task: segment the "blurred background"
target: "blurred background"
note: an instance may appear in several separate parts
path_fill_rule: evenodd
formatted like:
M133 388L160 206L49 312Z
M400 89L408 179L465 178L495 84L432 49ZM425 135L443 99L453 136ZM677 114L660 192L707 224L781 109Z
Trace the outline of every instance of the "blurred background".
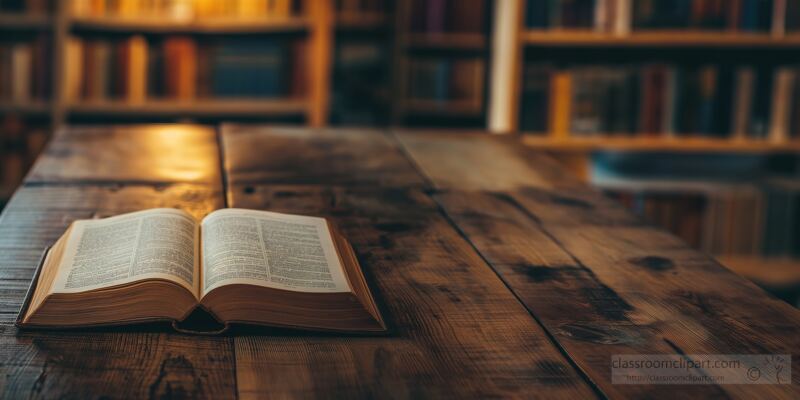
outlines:
M0 0L0 208L6 202L54 131L65 124L244 121L311 126L396 127L481 131L514 136L521 144L550 153L573 172L646 219L678 235L694 247L714 255L728 267L797 306L800 293L800 65L800 0L154 0Z

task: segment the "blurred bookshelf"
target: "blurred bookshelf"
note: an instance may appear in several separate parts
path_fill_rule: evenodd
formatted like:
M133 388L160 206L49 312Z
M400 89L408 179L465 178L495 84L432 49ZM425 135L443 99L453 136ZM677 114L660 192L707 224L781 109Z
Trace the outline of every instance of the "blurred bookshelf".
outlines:
M67 0L1 0L0 5L0 193L0 208L15 189L53 131L65 123L185 121L216 122L227 120L277 121L321 126L329 123L333 36L333 29L384 29L392 11L380 0L339 1L287 0L247 0L225 1L201 0Z
M800 181L800 30L800 0L514 0L498 4L495 8L490 103L487 125L492 132L517 134L522 144L550 153L589 183L607 192L647 220L670 230L697 248L720 257L731 268L762 284L770 279L753 271L800 268L800 256L788 249L800 247L800 210L793 186L774 183L781 180ZM750 225L723 225L719 218L749 221ZM794 279L795 297L786 299L797 304L800 280ZM744 249L728 242L749 243L755 247ZM783 216L782 226L773 219L775 215ZM781 251L774 250L776 241L784 244Z
M52 117L53 107L52 96L54 32L53 3L45 0L11 0L0 2L0 208L5 203L43 148L52 129Z
M396 9L395 56L394 96L396 100L392 112L392 122L396 125L458 127L485 127L487 104L487 84L491 38L491 17L494 5L500 2L485 0L414 0L398 2Z
M329 125L370 126L402 125L480 127L486 126L486 94L493 0L229 0L0 0L0 122L22 132L51 133L67 122L74 124L191 121L212 123L230 120L297 124L318 127ZM4 139L1 160L14 165L4 168L0 204L19 182L39 149L28 152L23 139ZM2 136L14 137L20 134L4 132ZM19 169L18 155L26 160Z

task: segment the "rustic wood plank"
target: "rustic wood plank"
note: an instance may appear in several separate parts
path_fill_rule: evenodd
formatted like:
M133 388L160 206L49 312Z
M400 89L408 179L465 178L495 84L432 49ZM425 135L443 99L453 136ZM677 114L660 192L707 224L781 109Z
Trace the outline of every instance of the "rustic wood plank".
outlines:
M528 186L550 188L554 181L547 176L560 169L543 169L539 167L538 160L531 160L520 156L522 150L513 145L513 139L507 136L492 136L470 132L447 133L419 136L407 131L401 140L412 152L413 160L435 187L450 187L462 190L502 190Z
M0 217L0 398L234 398L236 391L233 347L231 337L196 337L177 334L158 326L131 327L75 332L44 332L19 330L12 325L43 247L52 243L74 219L100 217L155 207L180 207L199 217L223 205L218 153L212 131L190 127L186 132L200 132L198 136L134 129L105 130L98 128L87 131L66 132L56 138L28 181L15 195ZM162 149L171 150L171 154L161 153Z
M538 325L498 278L440 214L435 203L418 189L380 191L371 188L252 184L241 184L230 187L231 206L325 216L334 221L351 241L392 329L389 337L275 336L249 335L235 338L239 395L245 398L286 397L366 398L451 397L591 398L596 396L585 381L552 344ZM267 145L257 150L267 154Z
M337 129L312 130L297 128L278 128L254 125L224 125L223 144L224 148L258 149L264 146L265 136L269 135L269 153L254 151L237 153L225 159L228 182L233 183L267 183L380 186L388 187L421 186L425 183L412 167L408 160L396 146L393 139L381 131L362 129Z
M771 297L751 283L735 275L707 256L692 250L678 239L663 231L647 226L592 190L583 188L537 154L516 153L516 165L524 165L535 159L546 182L531 181L498 186L494 180L471 175L472 170L492 167L474 160L489 159L488 155L461 160L459 153L443 156L427 147L441 148L452 142L473 147L465 153L495 152L497 146L514 146L488 137L465 141L447 136L401 133L399 137L411 155L440 191L434 197L454 223L582 369L609 396L664 397L664 387L641 385L612 385L610 379L610 357L614 354L656 354L663 353L704 354L790 354L800 347L800 311ZM669 394L739 398L761 397L796 398L800 393L796 386L761 386L749 385L705 386L669 386ZM466 190L458 185L459 179L472 179ZM524 166L519 173L509 170L505 173L526 176L528 172ZM511 155L520 150L508 149L503 154ZM793 380L798 380L798 371L794 371Z
M59 132L57 140L53 140L32 169L26 181L30 183L41 182L137 182L154 183L183 182L220 184L221 179L215 129L193 125L135 125L113 127L103 126L70 128Z
M337 224L351 241L392 329L389 337L338 338L314 335L283 337L254 335L236 338L238 389L242 397L396 397L506 397L589 398L597 395L553 345L535 321L495 275L443 217L436 204L420 189L425 183L391 137L367 132L323 131L286 131L263 128L227 127L222 130L228 180L228 200L230 206L323 216Z
M11 326L0 323L0 397L12 399L17 398L47 399L56 398L233 398L235 393L233 358L228 337L201 337L153 332L129 332L122 330L99 333L71 332L29 332L19 333Z

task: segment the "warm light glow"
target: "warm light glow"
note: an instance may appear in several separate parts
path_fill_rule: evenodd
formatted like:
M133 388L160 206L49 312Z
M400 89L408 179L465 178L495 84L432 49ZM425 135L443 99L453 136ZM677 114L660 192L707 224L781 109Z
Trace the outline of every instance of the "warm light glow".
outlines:
M148 147L143 150L149 154L154 154L157 158L156 162L149 166L154 169L154 175L170 181L197 181L215 174L218 167L218 157L211 146L203 146L203 142L208 143L208 131L198 126L176 125L154 125L143 133L148 137L144 144Z

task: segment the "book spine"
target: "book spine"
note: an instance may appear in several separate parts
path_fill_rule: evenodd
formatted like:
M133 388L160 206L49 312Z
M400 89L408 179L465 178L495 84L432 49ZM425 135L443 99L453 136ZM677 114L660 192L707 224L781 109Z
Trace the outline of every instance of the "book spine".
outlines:
M33 57L32 47L27 43L17 43L12 48L12 65L11 69L12 73L11 89L12 95L12 99L17 102L28 102L31 98Z
M664 85L664 109L660 129L667 137L671 137L675 135L675 127L674 123L676 116L677 89L676 87L677 83L676 70L674 66L670 66L665 70Z
M427 0L426 27L426 31L429 33L440 33L444 31L446 15L446 0Z
M144 37L139 34L130 38L127 47L129 65L127 69L127 101L134 103L141 103L145 101L147 89L147 58L148 52L147 47L147 43Z
M788 131L792 96L791 93L795 85L795 75L793 69L782 67L775 72L775 83L773 86L773 91L771 109L771 114L769 124L770 128L768 136L771 141L779 143L785 141L788 137Z
M552 111L550 115L550 130L555 138L566 138L569 136L571 108L572 84L572 79L570 71L566 69L559 69L553 73L551 87Z
M751 67L742 67L737 70L736 75L734 97L732 129L732 136L735 138L745 138L750 124L750 111L752 108L752 98L754 89L755 73Z
M593 17L593 27L595 32L602 33L608 32L610 0L596 0L594 4Z
M785 25L786 23L787 0L773 0L772 21L771 31L771 35L776 38L780 38L784 36L786 31Z
M625 36L629 35L631 31L632 13L632 0L615 0L616 10L615 8L614 34L618 36Z
M82 86L83 70L83 50L82 42L78 39L74 37L69 37L66 42L65 59L65 76L66 78L65 89L63 93L64 98L67 102L79 100Z

